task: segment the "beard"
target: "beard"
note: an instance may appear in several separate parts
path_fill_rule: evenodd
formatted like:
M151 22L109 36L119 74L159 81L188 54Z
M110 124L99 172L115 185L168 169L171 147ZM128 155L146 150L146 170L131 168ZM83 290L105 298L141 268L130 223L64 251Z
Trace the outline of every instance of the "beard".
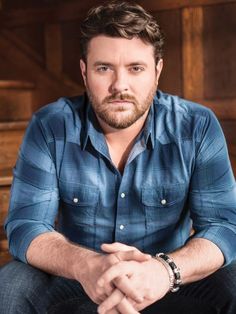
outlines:
M115 93L111 95L106 97L101 101L98 98L87 86L87 93L92 106L95 113L101 120L111 127L117 129L123 129L127 128L132 125L144 115L150 107L152 103L154 96L156 92L157 85L155 82L147 95L141 103L133 96L126 93ZM122 101L119 103L113 103L116 101ZM121 103L124 101L124 104Z

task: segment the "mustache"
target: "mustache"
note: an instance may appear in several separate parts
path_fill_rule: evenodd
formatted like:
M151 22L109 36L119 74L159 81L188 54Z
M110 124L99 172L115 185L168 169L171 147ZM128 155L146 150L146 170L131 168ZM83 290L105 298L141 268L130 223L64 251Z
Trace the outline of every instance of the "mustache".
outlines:
M128 101L132 101L136 103L136 99L135 97L130 95L126 93L120 93L118 94L114 94L110 96L105 97L104 101L102 102L109 102L119 100Z

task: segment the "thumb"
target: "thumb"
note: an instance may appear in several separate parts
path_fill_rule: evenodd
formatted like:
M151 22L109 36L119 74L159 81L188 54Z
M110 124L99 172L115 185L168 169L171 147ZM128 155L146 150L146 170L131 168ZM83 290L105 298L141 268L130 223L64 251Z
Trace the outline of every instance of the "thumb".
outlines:
M135 250L123 251L121 251L114 253L117 258L121 261L129 261L144 262L149 260L153 257L149 254L146 254L136 249Z
M133 260L141 262L149 260L151 257L151 255L150 254L146 254L142 252L136 248L132 246L130 246L117 242L110 244L102 244L101 248L104 252L112 254L116 253L115 255L121 260Z

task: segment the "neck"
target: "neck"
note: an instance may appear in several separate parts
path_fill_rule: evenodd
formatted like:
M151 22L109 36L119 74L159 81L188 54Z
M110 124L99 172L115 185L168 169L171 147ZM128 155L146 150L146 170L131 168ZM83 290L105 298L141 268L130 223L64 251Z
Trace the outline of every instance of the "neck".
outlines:
M124 129L116 129L109 126L98 118L99 122L104 133L105 138L107 143L111 159L115 166L122 172L124 168L130 152L134 144L136 138L143 128L145 123L148 112L147 112L137 121L129 127Z

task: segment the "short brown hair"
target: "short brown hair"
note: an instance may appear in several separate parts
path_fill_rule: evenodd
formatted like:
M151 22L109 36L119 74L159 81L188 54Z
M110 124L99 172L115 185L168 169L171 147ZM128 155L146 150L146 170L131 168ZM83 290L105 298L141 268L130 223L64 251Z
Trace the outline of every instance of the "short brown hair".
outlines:
M163 51L164 37L162 32L154 17L147 12L140 6L137 3L112 1L90 9L85 19L81 25L81 39L80 41L82 58L86 61L89 41L93 38L99 35L106 35L112 37L121 37L131 39L136 36L144 41L144 42L149 43L154 47L154 56L157 63L163 55Z

